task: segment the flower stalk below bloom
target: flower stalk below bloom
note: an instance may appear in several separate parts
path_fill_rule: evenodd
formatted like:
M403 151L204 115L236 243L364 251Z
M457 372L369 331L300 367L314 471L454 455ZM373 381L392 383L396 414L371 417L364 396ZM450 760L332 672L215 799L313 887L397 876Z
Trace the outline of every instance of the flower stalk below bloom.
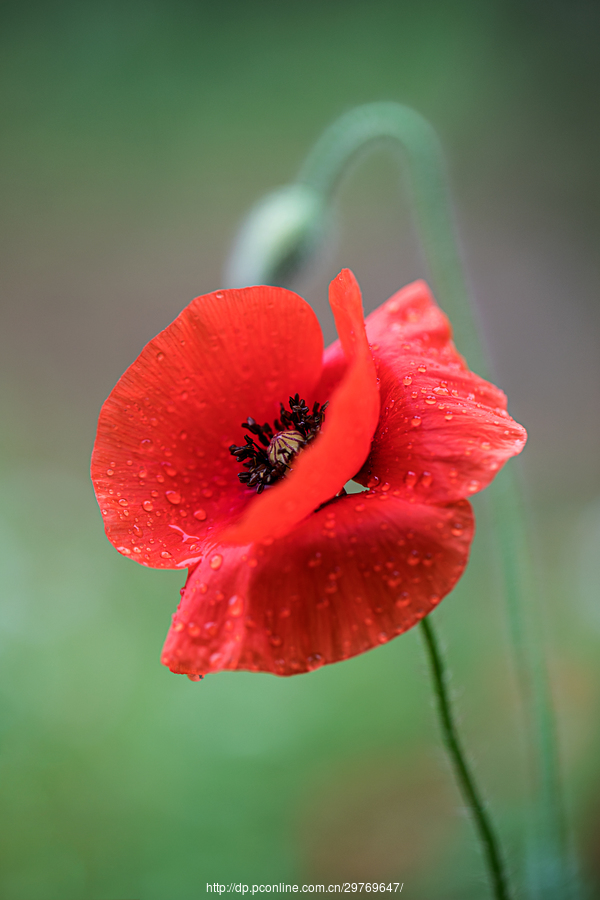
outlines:
M529 738L535 791L528 856L528 893L532 900L560 900L580 897L564 814L553 709L539 636L537 584L533 576L526 515L516 471L510 467L504 470L487 490L501 566L505 600L515 666L520 687L522 719ZM378 143L387 142L401 148L411 190L417 228L426 261L437 295L452 321L457 344L477 372L488 378L487 357L468 292L457 240L441 146L433 127L414 110L395 103L372 103L351 110L326 129L309 154L298 175L297 183L310 192L322 228L323 214L352 163ZM268 269L261 274L268 282Z

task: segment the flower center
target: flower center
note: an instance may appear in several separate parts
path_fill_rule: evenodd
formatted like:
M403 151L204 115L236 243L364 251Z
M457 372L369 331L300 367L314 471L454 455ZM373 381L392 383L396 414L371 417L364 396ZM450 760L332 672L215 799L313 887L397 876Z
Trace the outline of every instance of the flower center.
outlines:
M274 428L268 422L261 426L251 416L241 426L251 433L245 437L245 444L238 446L232 444L229 448L230 453L243 464L246 471L238 473L238 477L241 482L255 488L258 493L282 478L290 467L290 462L320 431L328 403L321 405L315 401L311 412L303 399L297 394L289 399L289 411L280 403L280 417L274 421Z

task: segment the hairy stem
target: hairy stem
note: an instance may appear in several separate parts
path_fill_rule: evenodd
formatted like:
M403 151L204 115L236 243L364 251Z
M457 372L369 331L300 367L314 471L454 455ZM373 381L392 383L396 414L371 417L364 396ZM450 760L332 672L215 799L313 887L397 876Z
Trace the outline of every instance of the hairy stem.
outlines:
M332 198L350 164L384 141L403 151L421 245L439 299L452 322L458 345L469 351L469 363L474 370L486 378L487 364L469 303L462 262L458 251L442 150L435 131L426 119L413 110L395 103L375 103L355 108L332 124L314 145L298 175L298 181L308 184L327 198Z
M490 505L500 561L510 635L520 691L524 726L527 732L534 778L534 811L529 856L529 895L536 900L565 900L578 892L571 879L561 792L553 710L539 637L540 630L536 613L536 585L529 552L525 511L514 467L508 464L485 492ZM470 302L455 230L443 157L437 135L429 123L413 110L395 103L375 103L355 108L332 124L319 139L299 172L298 179L331 199L348 165L381 141L393 142L402 150L413 200L418 235L438 300L451 319L458 348L466 355L471 367L483 377L489 377L487 358Z
M471 815L481 843L494 893L495 900L509 900L510 896L504 864L495 832L467 762L457 731L453 716L448 687L448 674L430 616L421 621L420 626L423 635L431 672L443 739L453 766L458 784Z
M261 252L260 283L282 283L273 267L289 258L291 250L305 251L304 241L319 231L318 211L330 204L341 180L353 162L382 141L401 151L410 187L418 235L437 298L452 321L457 346L467 358L472 369L484 377L489 377L487 358L470 301L456 235L442 150L434 129L419 113L395 103L385 102L357 107L335 121L320 137L301 168L295 185L290 185L270 198L267 221L259 215L261 234L258 248L252 244L251 261ZM534 576L528 544L527 522L515 466L510 464L501 471L483 495L489 503L506 608L509 631L520 694L523 729L526 734L532 772L532 817L528 861L528 897L532 900L566 900L580 896L570 859L561 794L554 716L540 638L540 617L537 612L537 582ZM245 245L244 273L248 266L248 249ZM265 239L269 249L278 251L269 255L264 248ZM273 233L273 216L279 224ZM253 267L250 280L257 275Z

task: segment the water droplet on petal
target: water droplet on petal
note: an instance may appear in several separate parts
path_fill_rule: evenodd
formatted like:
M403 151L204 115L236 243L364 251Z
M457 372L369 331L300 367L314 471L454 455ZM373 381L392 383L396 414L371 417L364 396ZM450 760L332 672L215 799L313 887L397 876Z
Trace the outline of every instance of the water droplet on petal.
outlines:
M417 427L421 425L421 417L419 416L413 416L411 420L411 426L413 427Z
M200 521L204 521L207 517L207 512L203 509L198 509L193 513L194 517Z
M412 384L412 380L413 380L411 375L407 375L403 378L403 382L405 386L408 386Z
M209 564L211 569L217 570L221 567L223 560L222 554L215 554L211 559Z
M421 476L420 483L423 488L428 488L431 486L433 479L433 475L428 472L423 472Z
M417 479L417 474L413 471L408 471L404 478L404 482L408 488L412 488L415 486Z
M148 512L150 512L154 509L152 502L149 500L145 500L142 504L143 509Z
M113 476L114 474L114 469L107 469L106 474L109 476Z
M166 355L162 352L158 352L156 355L156 359L160 362L160 361L164 360L165 356Z
M175 491L166 491L165 494L166 497L169 502L174 505L178 505L181 501L181 496L179 492Z
M421 373L426 373L427 369L426 366L422 365L420 365L417 369L418 372Z
M469 493L473 493L479 490L481 486L479 481L475 480L471 480L467 485L467 490Z
M120 505L124 507L128 506L128 501L124 498L123 498L118 501Z
M172 555L167 551L162 551L161 553L161 557L165 559L170 558L172 558Z
M316 654L311 655L306 658L306 664L307 668L311 671L323 665L322 656L318 653L314 653Z
M229 614L234 617L237 617L241 615L243 611L243 598L238 595L234 595L228 600Z

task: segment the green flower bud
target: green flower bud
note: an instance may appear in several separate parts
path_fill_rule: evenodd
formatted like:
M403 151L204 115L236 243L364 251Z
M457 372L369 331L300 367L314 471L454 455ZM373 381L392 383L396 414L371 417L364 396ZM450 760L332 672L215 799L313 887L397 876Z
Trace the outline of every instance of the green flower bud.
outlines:
M318 248L324 235L324 207L319 194L308 185L297 183L285 186L269 194L256 204L244 221L235 240L232 252L226 264L225 280L228 287L236 288L260 284L286 286Z

